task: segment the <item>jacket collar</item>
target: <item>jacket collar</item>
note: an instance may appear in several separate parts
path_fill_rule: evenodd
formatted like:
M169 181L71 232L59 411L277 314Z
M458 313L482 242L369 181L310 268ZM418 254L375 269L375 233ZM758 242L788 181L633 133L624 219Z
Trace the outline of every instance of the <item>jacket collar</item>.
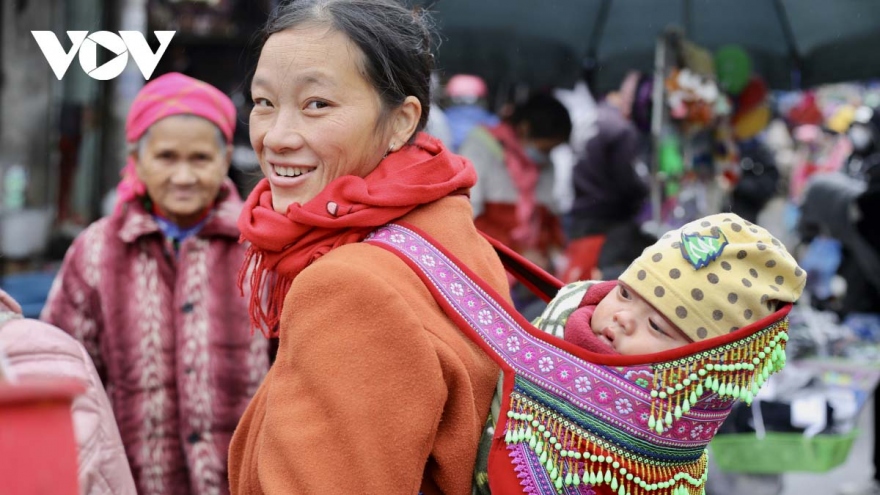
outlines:
M236 224L242 206L242 202L233 182L227 178L222 185L218 195L218 199L205 225L195 236L202 237L210 237L217 236L238 239L241 234ZM124 243L132 243L141 237L161 232L159 226L153 217L144 207L139 197L125 204L115 216L119 224L118 236Z

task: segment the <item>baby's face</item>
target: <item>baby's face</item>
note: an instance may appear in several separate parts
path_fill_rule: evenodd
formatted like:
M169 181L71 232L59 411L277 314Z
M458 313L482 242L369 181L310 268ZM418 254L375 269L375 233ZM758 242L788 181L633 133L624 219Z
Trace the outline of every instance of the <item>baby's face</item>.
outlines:
M633 355L655 353L679 347L687 344L691 341L676 327L627 285L618 281L618 286L604 297L596 307L591 320L592 331L619 353L625 355Z

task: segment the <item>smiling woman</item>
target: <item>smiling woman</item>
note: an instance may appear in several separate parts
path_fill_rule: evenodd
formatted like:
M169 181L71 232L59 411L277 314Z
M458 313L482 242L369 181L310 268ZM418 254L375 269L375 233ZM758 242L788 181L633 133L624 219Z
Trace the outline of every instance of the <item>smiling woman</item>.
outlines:
M383 156L404 144L413 133L421 115L421 104L415 96L406 97L402 105L383 116L383 102L368 80L361 74L362 57L357 48L345 35L324 25L315 24L292 30L279 32L268 39L263 49L252 87L254 105L250 121L251 142L270 185L275 210L284 214L292 203L304 204L313 198L334 179L346 175L364 177L376 168Z
M487 417L499 369L445 314L410 268L392 253L361 241L374 230L390 222L405 222L429 233L500 294L508 293L507 280L497 255L475 229L467 193L477 179L471 163L445 149L440 141L422 133L430 108L431 37L425 12L411 12L392 0L304 0L283 4L270 18L252 84L251 141L265 176L246 202L239 224L245 239L251 242L249 263L242 270L242 285L253 289L251 316L253 325L281 338L276 362L238 426L230 450L230 480L233 493L424 493L469 494L480 430Z

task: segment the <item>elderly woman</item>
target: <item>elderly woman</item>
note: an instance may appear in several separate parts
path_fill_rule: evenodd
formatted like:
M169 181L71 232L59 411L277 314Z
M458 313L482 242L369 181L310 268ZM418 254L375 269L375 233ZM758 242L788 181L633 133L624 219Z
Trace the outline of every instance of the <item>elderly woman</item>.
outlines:
M439 307L421 279L394 253L361 241L374 230L390 222L404 222L429 234L473 272L500 292L507 293L507 278L496 254L476 230L467 193L477 178L469 162L445 149L439 141L421 132L427 120L432 56L423 14L409 11L392 0L303 0L282 5L270 19L252 84L251 140L266 178L250 194L239 222L244 238L252 243L249 285L267 290L253 292L253 322L281 335L277 359L239 424L230 448L230 477L233 494L365 493L374 494L469 494L480 432L486 420L500 369Z
M72 243L41 317L73 335L85 345L95 363L109 395L139 494L203 494L228 492L227 451L232 432L268 367L267 341L250 333L247 306L235 285L245 252L236 223L242 203L227 175L235 117L234 105L226 95L208 84L180 74L168 74L148 82L136 97L127 118L126 133L131 149L115 213L92 224Z

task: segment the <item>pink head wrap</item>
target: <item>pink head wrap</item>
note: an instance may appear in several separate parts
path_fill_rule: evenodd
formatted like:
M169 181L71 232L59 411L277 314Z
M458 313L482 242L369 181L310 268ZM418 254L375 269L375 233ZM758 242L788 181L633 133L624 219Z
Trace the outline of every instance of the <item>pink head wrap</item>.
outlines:
M231 142L235 127L236 109L230 98L212 85L179 73L169 73L152 80L143 87L134 100L128 114L126 124L126 142L135 144L152 125L163 118L175 115L193 115L204 118L216 125L226 138L227 142ZM146 193L145 186L136 175L134 159L129 156L125 167L121 173L122 179L117 187L117 211L125 203Z

